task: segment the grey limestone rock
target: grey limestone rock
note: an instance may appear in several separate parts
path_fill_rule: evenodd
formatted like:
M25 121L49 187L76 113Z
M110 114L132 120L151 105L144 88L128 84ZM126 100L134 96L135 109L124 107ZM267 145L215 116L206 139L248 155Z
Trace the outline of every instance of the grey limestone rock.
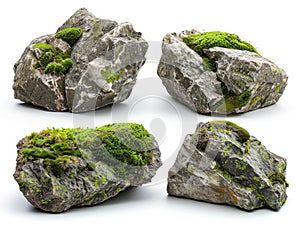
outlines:
M163 39L162 50L162 54L158 68L158 74L167 90L169 94L198 113L208 114L210 113L223 114L240 113L268 106L276 103L282 95L287 83L288 77L284 71L269 60L256 53L245 50L232 49L220 47L216 47L203 49L206 59L202 57L184 42L183 38L191 34L197 34L201 32L193 31L184 31L179 35L172 33L167 34ZM207 59L214 62L216 69L212 70L205 61Z
M33 133L20 140L17 146L18 150L17 164L14 176L19 185L20 189L28 201L34 206L46 212L62 212L74 206L86 206L98 204L114 196L129 187L135 187L150 182L156 171L161 165L160 152L157 143L152 135L147 132L142 125L130 123L120 123L118 124L112 124L92 129L83 129L79 128L65 129L47 129L37 133Z
M179 152L175 163L169 172L167 191L170 195L194 199L207 202L232 205L247 210L266 207L277 210L285 203L287 197L286 192L288 185L285 179L286 159L274 154L266 149L259 140L249 134L246 130L231 122L227 121L213 121L206 123L199 123L195 133L187 136Z
M135 31L129 22L119 24L115 21L99 19L83 8L79 10L72 16L59 28L57 32L63 31L70 28L80 28L82 31L82 35L73 46L69 46L66 42L61 39L56 38L55 34L45 36L33 40L25 50L19 61L14 66L15 75L13 88L15 92L15 98L20 99L22 101L54 111L60 111L83 112L97 109L110 104L121 102L128 98L135 83L138 72L145 62L145 55L148 48L147 42L141 37L141 33ZM62 46L56 46L61 42L71 48L71 52L70 57L73 63L71 67L65 73L58 75L52 73L48 74L40 68L34 67L43 53L43 48L33 48L35 44L40 43L52 44L49 39L59 42L53 48L59 48ZM36 51L41 55L36 55Z

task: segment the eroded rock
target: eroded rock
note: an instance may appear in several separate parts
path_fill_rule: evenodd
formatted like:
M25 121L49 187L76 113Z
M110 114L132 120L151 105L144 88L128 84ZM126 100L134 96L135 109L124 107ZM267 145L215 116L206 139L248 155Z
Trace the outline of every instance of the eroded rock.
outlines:
M286 190L288 184L285 179L286 159L274 154L266 149L258 139L251 135L244 129L231 122L225 121L213 121L206 123L199 123L195 133L187 136L179 152L175 163L169 172L167 193L174 196L189 198L208 202L232 205L247 210L251 210L266 207L277 210L285 203L287 197Z

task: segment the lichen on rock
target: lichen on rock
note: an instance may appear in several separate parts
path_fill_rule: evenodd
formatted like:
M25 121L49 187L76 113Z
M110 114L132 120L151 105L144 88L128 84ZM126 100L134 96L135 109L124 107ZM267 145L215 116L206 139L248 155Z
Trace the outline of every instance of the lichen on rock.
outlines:
M277 211L284 204L287 198L286 191L288 184L285 177L286 163L286 159L272 153L254 136L250 136L247 130L229 121L212 121L205 123L199 123L195 133L187 136L179 152L175 163L169 172L168 182L168 186L167 190L170 195L188 198L215 203L232 205L247 210L268 207Z
M73 206L81 206L94 205L102 202L131 186L138 186L151 181L151 179L155 174L157 169L161 166L160 153L158 146L154 138L142 125L133 123L117 123L89 129L77 128L47 129L37 133L33 133L21 140L17 145L18 153L16 170L14 176L20 187L20 189L29 202L36 207L48 212L61 212L66 210Z
M237 35L218 31L202 33L194 30L190 31L185 31L178 35L174 33L167 34L163 39L162 54L158 68L158 74L170 95L189 107L196 112L206 114L210 113L223 114L240 113L245 112L274 104L279 100L287 84L288 77L284 71L272 62L258 54L256 48L249 43L241 40Z
M96 17L84 8L77 11L59 28L55 34L46 35L33 40L26 49L14 67L15 76L13 88L16 99L53 111L83 112L97 109L110 104L121 102L128 98L135 83L138 72L145 62L145 56L148 46L147 42L141 37L141 33L134 30L131 24L127 22L119 24L115 21L100 19ZM108 68L118 69L118 71L113 71L108 78L103 78L102 74L109 76L102 71Z

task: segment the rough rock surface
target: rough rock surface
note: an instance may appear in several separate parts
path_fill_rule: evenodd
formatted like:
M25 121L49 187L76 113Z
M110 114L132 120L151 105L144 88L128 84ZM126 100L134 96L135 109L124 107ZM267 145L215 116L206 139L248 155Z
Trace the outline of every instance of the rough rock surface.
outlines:
M79 128L73 129L48 129L38 133L34 133L22 139L17 145L18 151L16 170L14 176L20 187L20 189L28 201L36 207L48 212L61 212L66 210L73 206L86 206L98 204L116 195L120 192L131 186L138 186L151 181L151 179L155 174L157 169L161 166L160 153L158 145L153 136L146 131L142 125L130 123L120 123L118 124L112 124L93 129L83 129Z
M288 184L285 179L286 161L285 159L270 152L254 136L250 136L246 130L228 121L213 121L206 123L199 123L195 133L187 136L179 152L175 163L169 172L167 191L170 195L194 199L208 202L232 205L247 210L252 210L257 208L268 207L275 210L279 209L285 202L287 197L286 190Z
M136 81L136 77L145 60L145 56L148 46L147 42L141 37L141 33L135 31L129 22L119 24L114 21L101 19L97 18L85 9L80 9L63 24L58 30L58 32L68 28L80 28L82 31L82 35L78 41L72 46L71 58L73 63L72 67L64 75L46 74L41 69L32 67L37 63L39 56L43 53L41 49L34 49L33 46L38 43L57 43L52 47L59 47L60 42L67 45L63 40L55 38L55 34L43 36L32 41L26 49L18 62L14 66L15 75L13 88L15 92L15 98L28 103L54 111L61 111L82 112L97 109L103 106L123 101L129 96Z
M212 70L207 65L201 56L188 46L182 39L191 34L201 33L194 30L192 31L184 31L178 36L174 33L167 34L163 39L162 54L158 68L158 74L170 95L196 112L206 114L211 113L222 114L241 113L271 105L276 103L281 96L287 84L288 77L284 71L272 62L257 53L243 50L231 49L219 47L215 47L202 50L209 60L215 62L216 66L216 70Z

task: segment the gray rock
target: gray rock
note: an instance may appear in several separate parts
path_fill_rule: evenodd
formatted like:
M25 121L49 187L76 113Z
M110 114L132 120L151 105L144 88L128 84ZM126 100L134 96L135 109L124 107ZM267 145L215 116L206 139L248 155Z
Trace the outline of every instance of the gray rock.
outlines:
M141 37L141 33L135 31L129 22L119 24L115 21L105 20L97 18L85 9L80 9L63 24L58 30L58 32L69 28L80 28L83 32L81 37L72 47L71 57L73 64L71 68L65 74L61 75L46 74L40 68L36 69L33 67L37 62L40 55L36 56L35 52L40 50L33 49L34 44L43 42L50 43L43 37L39 38L32 41L14 67L15 75L13 88L15 92L15 98L25 102L40 106L53 111L60 111L83 112L97 109L110 104L121 102L128 98L135 83L138 72L145 62L145 56L148 46L147 42ZM55 34L46 36L54 39ZM68 44L63 41L59 39L63 43Z
M194 30L190 31L184 31L178 36L174 33L167 34L163 39L162 54L158 68L158 74L170 95L196 112L206 114L211 113L222 114L241 113L275 104L281 96L287 84L288 77L283 70L267 59L256 53L243 50L239 50L216 47L203 50L205 55L216 63L216 70L211 70L205 63L202 57L184 43L182 38L192 34L201 33Z
M14 174L15 179L18 183L22 192L26 198L31 204L40 209L49 212L63 212L73 206L86 206L98 204L114 196L129 187L135 187L151 181L157 170L161 165L160 152L154 137L146 131L142 125L126 123L120 123L118 124L112 124L93 129L48 129L38 133L34 133L22 139L17 145L18 151L16 170Z
M195 133L187 136L179 152L175 163L169 172L167 191L170 195L194 199L208 202L232 205L247 210L252 210L258 208L268 207L275 210L279 209L285 202L287 197L286 190L288 184L285 179L286 161L285 159L270 152L254 136L250 136L248 132L244 129L231 122L225 121L213 121L206 123L199 123Z

